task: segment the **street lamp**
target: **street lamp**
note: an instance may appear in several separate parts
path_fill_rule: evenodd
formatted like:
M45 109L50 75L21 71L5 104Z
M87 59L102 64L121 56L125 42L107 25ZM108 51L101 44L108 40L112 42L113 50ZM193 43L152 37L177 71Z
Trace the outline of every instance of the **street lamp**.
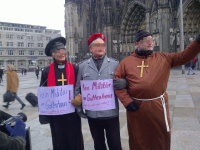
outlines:
M182 0L180 0L180 22L181 20L180 24L181 38L181 51L185 50L184 49L184 40L183 27L183 11ZM185 74L185 65L182 65L182 74Z

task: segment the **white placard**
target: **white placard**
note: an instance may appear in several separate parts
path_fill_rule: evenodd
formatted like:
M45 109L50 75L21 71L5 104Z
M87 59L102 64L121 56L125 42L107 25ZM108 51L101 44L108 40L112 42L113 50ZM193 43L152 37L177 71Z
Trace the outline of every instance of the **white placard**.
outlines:
M81 87L82 103L82 107L87 110L98 111L100 111L114 109L116 108L115 102L115 98L113 86L113 79L107 79L105 80L82 80L81 83Z
M38 104L39 110L38 110L40 115L58 115L71 113L76 111L72 103L71 102L72 99L73 101L74 95L73 85L64 85L66 86L62 86L44 87L38 87Z

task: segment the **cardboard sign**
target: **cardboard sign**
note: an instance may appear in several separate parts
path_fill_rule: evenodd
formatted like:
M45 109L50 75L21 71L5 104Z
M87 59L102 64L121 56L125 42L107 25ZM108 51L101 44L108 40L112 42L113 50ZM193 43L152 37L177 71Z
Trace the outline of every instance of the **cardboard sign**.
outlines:
M71 113L75 112L75 109L72 103L71 102L72 99L73 101L74 95L73 85L64 85L66 86L62 86L44 87L38 87L37 92L38 90L38 104L39 110L38 110L40 115L58 115Z
M115 98L113 86L113 79L108 79L106 80L82 80L81 83L82 104L82 107L87 110L100 111L114 109L116 108L115 103Z

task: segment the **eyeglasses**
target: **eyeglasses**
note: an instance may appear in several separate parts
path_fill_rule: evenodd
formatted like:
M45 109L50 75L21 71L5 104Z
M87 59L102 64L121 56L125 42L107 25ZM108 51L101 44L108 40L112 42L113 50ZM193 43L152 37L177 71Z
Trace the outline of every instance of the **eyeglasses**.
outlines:
M106 44L104 43L94 43L93 42L92 47L101 47L105 48L106 46Z

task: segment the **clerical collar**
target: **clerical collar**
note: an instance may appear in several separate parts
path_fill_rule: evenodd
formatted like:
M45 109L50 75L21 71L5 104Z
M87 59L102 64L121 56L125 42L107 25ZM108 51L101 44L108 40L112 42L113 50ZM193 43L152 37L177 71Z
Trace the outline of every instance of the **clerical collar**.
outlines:
M135 52L137 54L140 56L145 56L146 57L152 54L153 52L153 50L140 50L136 49Z
M66 60L63 62L61 63L63 64L60 64L54 59L55 64L57 65L58 69L62 69L65 68Z

